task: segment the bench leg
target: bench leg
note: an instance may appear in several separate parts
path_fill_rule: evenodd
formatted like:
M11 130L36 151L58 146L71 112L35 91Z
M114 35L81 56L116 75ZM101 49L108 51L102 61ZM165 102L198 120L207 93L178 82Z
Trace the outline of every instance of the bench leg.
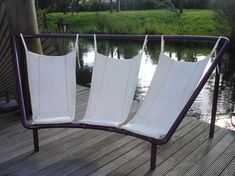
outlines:
M216 115L217 107L218 93L219 89L220 75L218 70L216 68L216 73L214 87L213 97L212 110L211 117L210 130L209 137L212 138L214 137L214 131L215 125ZM220 64L218 67L220 68Z
M34 147L34 151L37 152L39 151L39 144L38 133L38 129L33 129L33 135Z
M151 171L155 169L156 167L156 161L157 149L157 145L155 143L151 143L151 156L150 165L150 169Z

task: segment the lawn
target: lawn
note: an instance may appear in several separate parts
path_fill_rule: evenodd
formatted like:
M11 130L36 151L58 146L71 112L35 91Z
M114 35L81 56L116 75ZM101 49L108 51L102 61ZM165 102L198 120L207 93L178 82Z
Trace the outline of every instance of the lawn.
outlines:
M69 32L76 33L76 32L83 33L98 33L121 34L173 34L196 35L227 35L229 32L228 27L224 28L225 30L221 31L218 27L215 17L214 11L210 10L185 10L183 14L180 14L172 11L164 10L150 10L146 11L125 11L117 13L117 12L112 13L108 12L83 12L71 14L71 13L64 15L61 13L53 13L47 14L47 23L50 31L57 31L56 22L62 18L69 23Z

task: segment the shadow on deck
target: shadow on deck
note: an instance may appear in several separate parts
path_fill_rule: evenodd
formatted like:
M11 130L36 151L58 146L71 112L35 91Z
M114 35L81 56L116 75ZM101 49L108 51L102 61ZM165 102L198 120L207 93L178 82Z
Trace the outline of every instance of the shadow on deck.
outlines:
M94 130L82 129L43 129L39 131L40 141L40 151L36 153L33 152L33 148L32 131L24 128L21 124L18 111L10 114L0 115L0 175L22 176L35 175L42 176L51 175L75 175L79 176L88 175L131 175L135 176L150 175L166 175L170 176L181 175L225 175L223 176L235 175L235 132L230 131L216 126L214 139L208 139L209 129L209 125L191 118L185 118L171 140L165 145L159 146L157 158L157 167L154 172L149 172L150 146L148 142L132 137L114 133ZM89 92L86 88L79 87L77 94L77 116L83 117L86 108ZM131 115L135 112L139 104L135 102L133 105Z

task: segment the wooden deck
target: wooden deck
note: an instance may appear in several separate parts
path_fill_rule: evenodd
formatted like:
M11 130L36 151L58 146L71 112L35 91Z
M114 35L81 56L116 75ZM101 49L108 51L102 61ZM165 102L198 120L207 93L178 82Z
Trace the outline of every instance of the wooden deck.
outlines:
M70 175L74 176L93 175L113 175L117 176L126 175L140 176L145 175L165 175L169 176L182 175L203 175L214 176L218 175L225 176L235 176L235 133L218 127L216 129L214 139L208 139L209 125L191 118L186 118L170 141L165 145L159 146L157 158L157 167L155 171L149 173L150 144L145 141L132 137L114 133L94 130L82 129L44 129L39 131L40 139L40 151L34 154L33 150L32 131L22 127L19 118L19 112L8 114L0 115L0 175L19 176L26 176L31 175L35 176ZM89 90L85 88L79 88L77 95L77 116L83 117L86 106ZM131 116L133 115L139 105L136 101L133 105Z

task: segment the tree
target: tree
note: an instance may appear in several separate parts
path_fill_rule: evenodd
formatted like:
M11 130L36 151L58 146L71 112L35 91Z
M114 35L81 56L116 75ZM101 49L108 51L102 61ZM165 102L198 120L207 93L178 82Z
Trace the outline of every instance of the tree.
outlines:
M113 2L114 1L110 0L110 11L112 14L113 10Z
M22 1L14 0L8 0L7 2L6 0L7 6L7 11L9 15L9 24L12 36L13 35L19 35L19 33L39 33L38 27L37 20L35 5L35 0L20 0ZM40 41L36 39L37 40L27 40L29 41L28 45L29 49L35 52L42 53L42 49L40 43Z
M182 13L183 13L183 8L184 0L179 0L179 12Z
M117 12L120 12L120 0L115 1L117 2Z
M11 36L15 35L19 35L19 33L32 33L36 34L39 33L37 22L36 12L35 5L35 0L7 0L6 2L5 0L7 7L7 11L9 18L8 20ZM31 107L28 106L30 103L27 74L26 68L27 68L25 56L23 46L22 48L22 44L19 51L20 56L22 72L23 85L24 89L23 87L24 94L26 98L26 108L30 111ZM29 39L31 40L26 40L29 50L38 53L42 53L42 48L39 39Z
M235 44L235 10L234 12L235 6L235 1L233 0L216 0L211 4L213 5L217 15L216 18L218 21L221 27L223 26L223 28L220 30L224 30L224 25L225 27L224 22L227 22L231 29L230 38L231 36L231 41L233 45L234 48Z

